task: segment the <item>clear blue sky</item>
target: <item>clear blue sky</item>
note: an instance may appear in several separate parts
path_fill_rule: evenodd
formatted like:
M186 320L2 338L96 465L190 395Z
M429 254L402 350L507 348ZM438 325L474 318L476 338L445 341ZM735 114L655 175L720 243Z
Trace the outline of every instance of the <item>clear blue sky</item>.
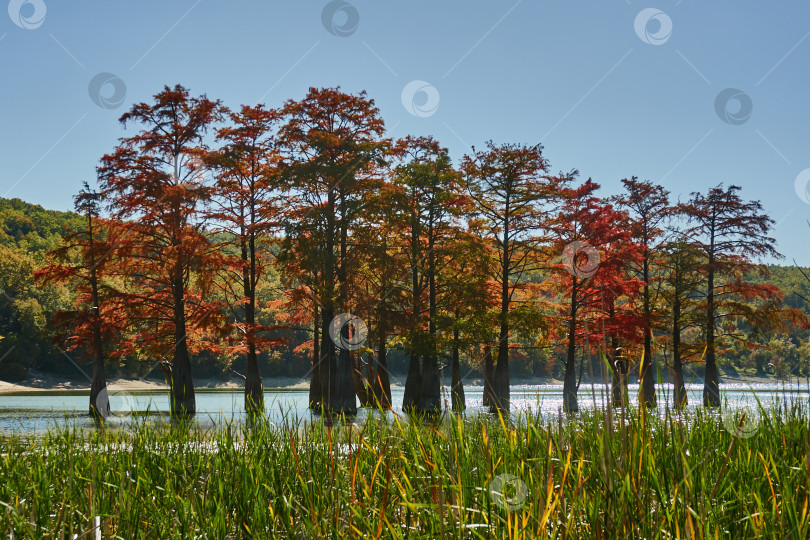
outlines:
M743 197L760 200L778 225L774 233L786 261L809 265L810 205L795 192L796 177L810 166L810 93L810 4L804 1L760 2L669 0L652 4L639 0L481 2L420 0L407 2L356 0L340 5L324 1L190 0L89 1L11 0L8 16L0 9L0 121L0 196L16 197L54 209L69 209L82 181L93 180L97 161L125 133L116 119L133 103L147 100L165 84L180 84L236 107L261 100L271 106L303 96L309 86L340 86L351 93L365 89L378 105L393 137L430 133L450 148L455 159L489 139L499 142L542 143L554 170L578 169L601 184L606 195L618 191L620 178L634 175L664 184L676 198L721 182L741 184ZM100 108L89 95L89 84L101 72L118 76L127 92L117 108ZM716 111L716 97L729 87L740 90L752 106L750 117L738 98ZM402 93L413 80L432 85L404 102ZM113 83L101 87L101 97L118 101ZM328 4L335 12L328 30L322 13Z

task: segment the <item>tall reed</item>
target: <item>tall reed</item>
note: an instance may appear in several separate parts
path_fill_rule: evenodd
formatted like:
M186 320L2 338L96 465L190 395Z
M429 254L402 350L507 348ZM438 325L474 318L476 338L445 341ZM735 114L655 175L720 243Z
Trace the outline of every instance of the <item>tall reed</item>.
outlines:
M810 454L807 407L784 403L760 410L758 430L737 438L719 414L700 410L684 413L665 410L655 414L641 409L587 411L573 416L519 415L510 419L487 416L465 418L449 415L431 423L400 417L374 417L363 424L286 421L280 427L268 421L221 424L209 429L138 419L125 429L55 429L40 437L0 436L0 530L16 538L93 538L94 518L99 515L103 538L340 538L356 536L387 538L809 538L808 473Z

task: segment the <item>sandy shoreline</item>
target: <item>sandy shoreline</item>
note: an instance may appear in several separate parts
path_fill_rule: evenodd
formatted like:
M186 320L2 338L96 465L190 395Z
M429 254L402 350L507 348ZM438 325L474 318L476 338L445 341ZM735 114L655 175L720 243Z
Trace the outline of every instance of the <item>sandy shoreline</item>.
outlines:
M82 380L78 380L47 375L33 377L20 383L12 383L0 381L0 394L54 391L65 391L88 392L90 388L89 382ZM110 391L159 391L163 390L168 391L168 386L165 382L153 379L126 379L121 378L108 380L107 384ZM308 389L310 382L308 378L304 379L289 377L263 378L263 385L265 389L276 389L293 390ZM218 379L194 379L195 389L202 390L206 389L237 390L244 388L243 381L235 378L225 381ZM534 384L562 384L562 381L550 379L534 379L532 380L513 380L511 385ZM405 379L391 379L391 387L404 387ZM463 381L466 386L483 384L481 380L473 379Z
M20 383L12 383L0 381L0 394L51 391L89 391L90 387L89 382L50 376L29 379ZM115 379L107 381L109 390L140 391L151 391L168 390L168 385L164 382L152 379ZM305 389L309 387L309 381L295 378L269 378L264 380L264 388ZM242 381L236 380L199 379L194 381L196 389L243 389Z

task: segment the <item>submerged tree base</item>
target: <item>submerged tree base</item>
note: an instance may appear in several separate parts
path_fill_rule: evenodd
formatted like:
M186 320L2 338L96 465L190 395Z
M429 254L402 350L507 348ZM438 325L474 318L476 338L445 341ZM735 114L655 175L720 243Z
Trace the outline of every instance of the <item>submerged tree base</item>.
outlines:
M318 408L310 408L311 411L315 418L322 422L327 426L338 425L342 422L350 422L357 417L357 409L350 410L346 412L335 410L331 410L322 406Z

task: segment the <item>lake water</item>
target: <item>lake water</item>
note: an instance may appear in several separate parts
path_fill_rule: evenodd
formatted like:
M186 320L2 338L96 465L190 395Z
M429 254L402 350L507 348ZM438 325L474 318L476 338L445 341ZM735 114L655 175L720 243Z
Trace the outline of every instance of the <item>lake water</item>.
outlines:
M67 425L92 427L86 413L88 406L87 393L78 391L44 391L13 394L0 394L0 433L39 434L50 428ZM808 404L810 400L807 384L745 383L721 383L722 399L732 408L755 406L758 399L765 406L781 400ZM221 390L199 389L196 394L197 414L196 420L204 427L225 421L239 421L245 418L244 396L241 390ZM160 391L110 392L111 422L125 424L130 412L148 412L153 415L166 416L169 410L169 398L165 389ZM556 416L562 405L562 385L520 385L511 387L512 413L529 412ZM282 425L286 421L309 420L312 416L308 409L308 390L267 389L265 393L266 411L272 422ZM604 386L587 386L583 384L579 391L580 408L584 409L604 406L606 391ZM468 416L487 412L482 403L482 386L467 386L465 390ZM702 384L687 385L689 408L697 407L701 404ZM384 414L402 414L403 388L392 388L393 411ZM672 385L658 385L658 394L661 411L665 402L672 403ZM369 415L381 413L359 409L355 423L362 423ZM638 385L630 384L629 390L631 401L637 402ZM443 388L443 401L448 408L450 399L449 387Z

